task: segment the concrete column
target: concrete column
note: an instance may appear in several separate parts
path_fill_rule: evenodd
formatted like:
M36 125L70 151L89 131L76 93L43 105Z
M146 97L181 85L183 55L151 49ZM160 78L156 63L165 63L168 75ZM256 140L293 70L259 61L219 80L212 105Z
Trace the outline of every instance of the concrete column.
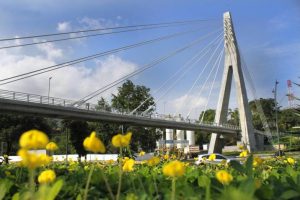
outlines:
M189 142L190 147L191 146L195 146L195 132L193 131L186 131L186 138Z
M173 140L173 129L166 129L166 140ZM172 144L166 144L166 147L172 147Z
M181 141L184 140L184 130L176 130L176 132L177 140ZM181 143L178 143L177 146L177 148L182 148L185 146Z

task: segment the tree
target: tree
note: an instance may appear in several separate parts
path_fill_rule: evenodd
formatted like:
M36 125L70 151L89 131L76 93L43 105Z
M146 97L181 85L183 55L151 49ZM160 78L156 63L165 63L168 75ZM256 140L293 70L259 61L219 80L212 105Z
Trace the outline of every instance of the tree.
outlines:
M217 111L213 109L209 109L205 111L202 111L199 117L199 120L201 120L202 118L203 117L203 122L207 123L210 122L214 122L216 112ZM203 116L204 115L204 118Z
M3 114L1 115L0 116L0 131L1 141L5 142L6 144L6 149L4 153L4 154L9 155L13 154L11 153L16 153L18 149L18 144L19 138L23 132L33 129L37 129L40 130L44 132L48 135L51 134L52 130L50 126L48 124L46 119L41 117L29 116L25 116L13 114Z
M154 100L150 93L150 89L144 86L134 85L132 81L128 80L122 86L118 88L118 92L117 95L112 95L112 108L117 110L120 112L130 112L138 108L136 112L142 112L147 110L150 113L154 112L155 106ZM132 131L133 134L131 144L132 150L136 151L140 148L146 151L150 151L154 148L156 144L156 140L160 137L160 133L154 128L132 127L124 125L123 127L124 133L128 130ZM143 105L140 104L145 101Z
M86 121L76 120L64 120L62 123L64 128L69 128L70 132L70 139L75 149L77 154L80 156L78 157L85 156L87 152L86 152L83 146L83 142L86 137L90 134L90 130Z
M118 94L116 95L112 94L112 107L120 112L130 112L137 108L138 106L137 112L141 112L145 111L149 108L151 107L151 109L149 109L149 113L153 112L154 108L155 110L155 105L154 100L150 93L150 89L144 86L136 85L134 85L132 81L128 80L122 85L122 86L118 88ZM146 100L147 98L147 100L144 104L140 106L140 104Z

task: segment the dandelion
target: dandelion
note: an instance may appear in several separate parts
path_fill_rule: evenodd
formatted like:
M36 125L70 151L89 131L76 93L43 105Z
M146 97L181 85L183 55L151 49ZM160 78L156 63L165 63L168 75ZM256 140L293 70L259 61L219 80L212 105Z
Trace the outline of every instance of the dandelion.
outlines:
M95 153L99 152L104 153L105 151L106 150L104 145L102 141L96 136L96 132L94 130L90 135L89 137L85 138L84 142L83 143L84 148L88 151L94 152Z
M183 163L179 161L175 160L176 161L172 161L167 164L163 167L163 173L165 176L174 177L178 177L182 176L185 172L185 167L184 163Z
M46 147L46 146L49 142L48 136L44 133L42 131L36 130L29 130L31 131L24 132L21 136L19 142L20 147L26 149L42 149Z
M153 157L148 160L147 161L148 166L154 166L158 164L159 164L160 160L160 158L155 156Z
M125 161L124 164L122 168L124 172L130 172L134 170L133 165L134 167L135 161L133 159L129 159Z
M224 185L226 185L230 183L233 179L232 175L228 173L228 172L224 170L221 170L217 172L216 175L217 180Z
M38 177L38 182L42 184L50 183L54 181L56 179L56 175L54 171L52 170L46 170L42 172Z
M216 154L211 154L208 159L210 161L214 161L216 158Z
M58 148L57 144L54 142L49 142L46 146L46 150L51 151L56 151Z
M132 133L130 132L129 131L126 135L118 134L114 136L113 135L112 142L113 146L118 148L118 147L122 148L120 147L125 147L129 145L131 140Z

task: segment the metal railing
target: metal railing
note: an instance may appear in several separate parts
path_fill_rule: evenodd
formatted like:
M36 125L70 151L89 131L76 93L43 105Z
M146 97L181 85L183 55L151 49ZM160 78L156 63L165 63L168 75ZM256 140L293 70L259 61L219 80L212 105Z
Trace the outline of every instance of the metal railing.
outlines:
M176 121L179 123L182 122L201 125L209 127L215 127L226 128L236 130L240 130L240 127L229 124L224 123L220 124L212 122L203 122L201 124L199 120L191 119L186 119L182 117L177 116L165 115L156 113L150 114L144 114L136 112L137 113L132 114L128 111L121 112L114 109L104 110L106 109L101 109L98 105L89 103L83 103L73 100L44 96L39 95L20 92L11 91L7 90L0 90L0 98L5 99L25 102L42 104L46 105L57 106L68 107L78 109L93 111L105 112L123 115L134 116L145 118Z

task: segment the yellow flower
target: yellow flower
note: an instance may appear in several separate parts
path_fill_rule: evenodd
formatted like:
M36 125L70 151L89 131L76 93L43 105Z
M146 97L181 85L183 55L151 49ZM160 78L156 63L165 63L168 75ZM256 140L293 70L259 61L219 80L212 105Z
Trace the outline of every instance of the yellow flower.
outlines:
M292 165L296 164L295 163L295 160L293 158L289 157L288 159L287 157L287 162Z
M122 169L123 169L124 172L130 172L134 170L133 165L134 167L135 161L133 159L129 159L125 161Z
M164 160L168 160L169 159L169 155L167 154L166 154L163 156Z
M178 177L182 176L185 172L185 167L184 163L183 163L179 161L175 160L176 161L172 161L165 165L162 170L163 170L163 174L166 176L173 177Z
M46 146L46 150L50 151L54 151L58 149L58 147L56 143L54 142L49 142Z
M148 166L154 166L158 164L159 164L160 160L160 158L155 156L153 157L148 160L147 161Z
M228 172L224 170L221 170L216 173L216 177L218 181L225 185L229 184L233 179L232 175L228 173Z
M241 152L239 156L242 157L247 157L248 156L248 152L249 151L245 150Z
M129 131L126 135L118 134L114 136L113 135L112 142L113 146L116 147L124 147L128 146L131 140L132 133L130 132Z
M144 150L143 152L142 150L139 154L139 156L144 156L145 154Z
M21 148L30 149L41 149L45 148L45 147L49 142L48 136L44 133L38 130L29 130L31 131L24 132L21 136L19 142L19 144Z
M176 159L176 155L173 154L171 157L171 159Z
M54 171L52 170L46 170L42 172L38 177L38 182L42 184L49 183L53 182L56 178L56 175Z
M253 166L256 167L262 164L263 163L263 159L259 157L254 157L253 162Z
M22 159L21 163L22 165L27 167L31 169L32 169L45 165L49 164L51 161L51 157L48 156L44 154L40 154L40 155L33 153L28 152L26 149L20 149L18 152L18 154Z
M215 154L211 154L208 159L210 161L214 161L216 159L216 155Z
M240 145L237 147L241 150L244 150L244 145Z
M99 152L104 153L105 151L106 150L104 145L100 139L96 136L96 132L94 130L90 135L89 137L85 138L84 142L83 143L84 148L88 151L94 152L95 153Z

